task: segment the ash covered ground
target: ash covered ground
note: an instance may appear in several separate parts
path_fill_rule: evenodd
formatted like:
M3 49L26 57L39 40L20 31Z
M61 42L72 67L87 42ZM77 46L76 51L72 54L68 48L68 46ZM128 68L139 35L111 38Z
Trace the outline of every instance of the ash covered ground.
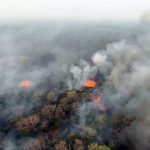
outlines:
M9 24L0 24L0 125L0 149L3 150L144 150L150 148L149 140L150 136L149 130L150 118L149 119L150 75L150 42L149 44L150 33L148 25L136 24L111 24L74 22L70 23L62 22L29 22L31 23Z

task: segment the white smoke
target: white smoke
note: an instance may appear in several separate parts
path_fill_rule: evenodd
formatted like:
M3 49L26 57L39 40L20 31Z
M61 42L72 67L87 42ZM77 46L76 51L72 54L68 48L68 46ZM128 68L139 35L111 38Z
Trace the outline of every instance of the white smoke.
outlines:
M92 56L92 60L93 64L85 63L83 68L81 63L80 66L76 66L72 67L71 72L75 80L76 78L78 83L82 83L83 80L87 80L98 72L104 74L106 78L106 81L103 88L104 90L104 94L109 98L112 105L117 109L123 111L133 111L138 112L136 118L137 116L137 120L132 127L128 129L128 134L130 139L132 136L132 140L135 145L136 149L140 150L144 150L150 147L150 145L148 141L150 137L149 129L148 125L150 124L150 113L149 109L150 103L150 60L149 61L150 56L150 52L149 48L150 46L148 41L149 33L145 33L137 37L134 42L129 41L128 39L117 42L116 43L108 44L105 50L100 50ZM94 72L93 70L94 67Z
M97 67L95 66L91 66L91 64L84 60L80 60L79 65L80 66L71 65L70 70L70 72L73 76L73 83L74 87L78 89L79 88L83 86L84 82L91 78L92 78L96 75L97 71Z

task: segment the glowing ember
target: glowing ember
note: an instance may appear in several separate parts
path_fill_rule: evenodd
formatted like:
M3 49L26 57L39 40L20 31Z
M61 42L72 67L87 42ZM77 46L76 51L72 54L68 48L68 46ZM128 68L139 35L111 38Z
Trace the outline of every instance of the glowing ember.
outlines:
M94 88L96 86L96 82L93 80L89 80L85 82L84 85L86 87L90 88Z
M26 81L22 81L20 84L21 87L29 87L31 85L31 81L29 80L24 80Z
M103 112L107 110L107 108L106 107L102 105L102 101L103 101L101 96L93 96L92 98L96 108L100 110L100 111L104 111Z

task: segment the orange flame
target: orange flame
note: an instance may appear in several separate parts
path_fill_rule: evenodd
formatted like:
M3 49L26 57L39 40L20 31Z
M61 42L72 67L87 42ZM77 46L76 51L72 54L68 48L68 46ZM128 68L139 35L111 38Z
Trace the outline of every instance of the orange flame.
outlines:
M20 84L21 87L29 87L31 85L31 81L29 80L24 80L26 81L22 81Z
M96 82L93 80L89 80L85 82L84 85L86 87L90 88L94 88L96 86Z

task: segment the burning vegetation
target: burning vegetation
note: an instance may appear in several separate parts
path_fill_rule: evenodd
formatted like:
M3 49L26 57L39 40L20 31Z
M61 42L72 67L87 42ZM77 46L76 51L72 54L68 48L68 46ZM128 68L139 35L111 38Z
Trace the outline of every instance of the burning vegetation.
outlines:
M65 51L64 53L70 55L62 59L59 48L53 47L57 54L51 54L44 45L40 44L36 38L38 45L37 47L33 41L31 49L41 46L43 51L24 52L22 57L18 56L19 59L2 59L0 63L4 65L11 61L6 70L4 67L0 68L1 73L0 108L0 150L144 150L148 150L150 146L149 142L150 136L149 129L150 119L149 106L150 88L149 79L150 73L149 69L150 59L149 46L149 35L141 37L137 37L136 42L127 41L125 40L108 45L105 50L101 50L93 55L90 60L86 50L86 60L80 60L77 64L78 58L75 59L73 63L70 59L75 58L76 53L69 53ZM27 57L25 63L20 61ZM65 41L61 43L64 46ZM28 49L28 44L26 44L26 48ZM79 54L79 58L83 57ZM20 77L16 75L20 73ZM21 55L21 52L16 54ZM136 36L135 34L131 39ZM24 72L26 69L26 75Z
M95 87L96 81L92 80L93 81L87 81L87 83L91 83L89 85L80 90L70 90L62 93L58 93L51 90L47 92L43 95L41 94L34 97L38 99L40 96L42 103L38 108L37 106L28 114L24 111L21 117L15 119L10 122L11 126L3 128L3 133L13 130L15 131L15 138L23 139L28 137L29 139L24 146L18 144L17 150L21 147L26 150L111 150L116 149L116 146L119 145L118 139L120 134L123 130L129 126L131 126L135 119L131 114L125 114L121 115L113 112L113 108L107 108L103 102L104 100L103 95L95 92ZM83 119L80 112L86 103L91 105L90 111L85 114ZM27 93L29 99L33 100L33 99L33 96ZM98 136L101 135L101 137Z
M93 80L89 80L85 82L84 85L85 87L90 88L95 88L96 86L96 82Z
M90 67L86 64L88 66L85 71L91 73L93 77L85 76L91 79L84 82L82 81L82 77L78 80L79 76L75 76L78 78L76 80L79 85L79 88L75 88L71 90L68 90L43 87L43 85L36 88L30 88L33 81L29 80L22 81L19 88L17 93L12 93L9 96L16 94L18 95L18 103L24 102L24 107L17 109L18 113L15 117L7 120L7 118L1 118L3 125L1 129L2 135L6 135L9 133L13 133L14 142L17 150L21 149L28 150L119 150L125 147L128 149L131 147L130 142L124 145L124 143L120 137L127 129L133 125L136 119L135 114L131 112L127 112L121 111L116 109L111 101L111 97L107 97L104 87L108 86L109 86L109 82L104 86L105 82L105 77L101 74L100 74L93 68L89 71ZM1 139L2 150L4 150L5 144L5 137ZM5 113L8 114L13 111L11 110ZM80 72L78 69L74 71ZM18 142L18 139L23 142ZM84 68L83 70L82 72L84 75ZM94 72L90 72L91 70Z

